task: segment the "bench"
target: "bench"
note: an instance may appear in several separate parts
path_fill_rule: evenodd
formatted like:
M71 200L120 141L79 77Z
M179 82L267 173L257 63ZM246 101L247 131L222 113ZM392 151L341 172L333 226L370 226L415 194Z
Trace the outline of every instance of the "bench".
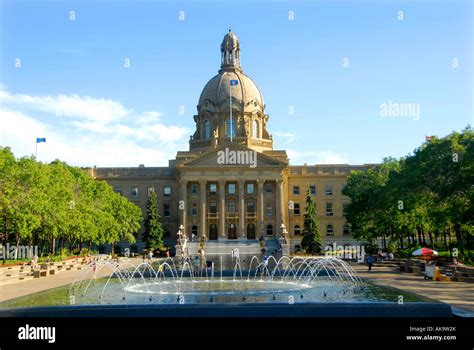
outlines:
M474 268L462 267L455 266L454 273L455 278L457 281L466 282L474 282Z

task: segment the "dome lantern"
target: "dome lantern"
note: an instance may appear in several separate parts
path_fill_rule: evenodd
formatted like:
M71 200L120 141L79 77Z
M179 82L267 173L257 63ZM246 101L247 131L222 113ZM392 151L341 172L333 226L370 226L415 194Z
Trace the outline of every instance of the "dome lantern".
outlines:
M225 35L221 45L221 71L226 70L235 70L242 71L240 65L240 45L237 37L229 28L229 32Z

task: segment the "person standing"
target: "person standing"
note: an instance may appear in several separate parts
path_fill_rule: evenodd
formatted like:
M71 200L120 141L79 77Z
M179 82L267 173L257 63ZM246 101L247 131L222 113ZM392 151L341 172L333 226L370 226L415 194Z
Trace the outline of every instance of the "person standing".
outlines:
M373 254L370 254L367 259L368 269L368 271L371 271L373 263L373 259L374 259L372 255Z
M201 270L205 270L206 269L206 265L205 252L203 248L201 248L199 252L200 252L200 258L201 266Z

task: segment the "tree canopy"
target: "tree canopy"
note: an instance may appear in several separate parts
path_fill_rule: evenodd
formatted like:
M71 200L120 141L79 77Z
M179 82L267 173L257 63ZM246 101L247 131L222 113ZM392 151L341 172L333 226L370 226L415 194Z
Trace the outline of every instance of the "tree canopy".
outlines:
M469 126L461 132L454 132L442 138L432 137L415 150L413 154L399 159L387 158L379 165L366 171L354 171L349 177L343 193L352 200L346 209L346 218L351 224L354 238L371 240L378 238L397 240L402 249L405 242L410 246L419 245L431 245L440 238L448 249L448 239L453 235L462 256L466 248L472 247L474 231L474 132Z
M84 169L70 166L58 160L48 164L38 162L32 157L15 158L9 147L0 147L0 236L2 244L8 243L45 246L54 252L54 241L59 240L60 244L71 246L78 244L80 248L82 243L95 244L114 243L124 240L135 242L135 235L139 229L142 216L141 209L113 190L105 181L98 181L91 177Z

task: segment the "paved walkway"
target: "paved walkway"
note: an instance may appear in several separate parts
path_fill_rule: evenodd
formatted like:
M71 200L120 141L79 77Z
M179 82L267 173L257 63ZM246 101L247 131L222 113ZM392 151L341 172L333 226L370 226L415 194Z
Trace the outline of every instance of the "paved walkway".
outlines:
M50 289L73 283L79 274L83 273L84 268L81 270L74 270L62 271L54 275L32 279L24 281L20 281L0 287L0 302L39 292ZM98 272L97 277L104 277L110 275L110 270L104 269ZM143 261L142 259L132 259L130 260L133 264L137 264Z
M379 285L393 287L418 294L426 297L444 302L449 304L454 307L473 314L469 315L474 317L474 283L460 282L439 281L425 280L423 276L409 273L401 273L390 267L379 266L373 267L371 272L367 272L367 265L355 265L354 268L360 277L367 279L374 283Z

